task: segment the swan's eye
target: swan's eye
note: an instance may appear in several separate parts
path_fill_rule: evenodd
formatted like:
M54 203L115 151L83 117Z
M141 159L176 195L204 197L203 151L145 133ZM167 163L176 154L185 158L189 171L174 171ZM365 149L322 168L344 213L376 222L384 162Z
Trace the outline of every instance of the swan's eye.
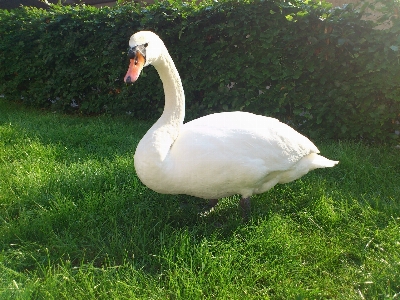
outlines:
M128 53L128 58L130 59L134 59L135 61L135 66L138 62L138 53L140 53L142 57L146 60L146 46L148 45L146 42L146 44L134 46L129 48Z
M133 48L130 47L128 50L128 58L132 59L134 58L136 54L135 53L135 47Z

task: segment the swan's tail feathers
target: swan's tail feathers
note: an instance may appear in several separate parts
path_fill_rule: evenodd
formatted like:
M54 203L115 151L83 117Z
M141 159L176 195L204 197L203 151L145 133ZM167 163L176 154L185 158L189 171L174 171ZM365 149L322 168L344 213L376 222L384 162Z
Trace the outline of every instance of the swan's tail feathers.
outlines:
M312 170L320 168L329 168L334 166L338 164L339 162L340 161L331 160L316 153L312 153L308 155L307 155L305 160L309 166L310 168L310 170Z
M339 163L339 161L336 161L330 160L318 154L314 153L313 153L308 156L312 166L313 166L313 169L320 168L332 167Z

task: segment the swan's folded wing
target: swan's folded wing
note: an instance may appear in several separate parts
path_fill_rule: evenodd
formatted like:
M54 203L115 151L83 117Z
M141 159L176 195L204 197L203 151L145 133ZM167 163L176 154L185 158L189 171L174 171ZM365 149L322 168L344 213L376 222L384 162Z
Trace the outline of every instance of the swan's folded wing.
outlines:
M181 129L179 136L173 144L168 155L169 165L173 171L171 185L175 182L181 182L189 189L193 187L199 190L193 191L185 190L184 193L198 195L202 192L202 197L207 198L212 195L219 197L236 193L244 194L245 189L254 190L258 182L262 182L271 173L289 170L301 159L311 153L315 153L319 151L312 142L288 126L272 118L268 118L247 113L239 112L235 113L225 113L210 115L185 124Z

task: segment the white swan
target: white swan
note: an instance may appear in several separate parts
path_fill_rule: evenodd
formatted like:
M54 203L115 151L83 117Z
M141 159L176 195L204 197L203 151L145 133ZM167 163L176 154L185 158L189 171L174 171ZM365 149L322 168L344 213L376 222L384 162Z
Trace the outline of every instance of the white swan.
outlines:
M165 96L165 105L163 113L156 123L152 126L138 144L134 158L135 169L141 181L152 190L166 194L186 194L211 200L210 203L217 204L217 199L236 194L241 194L240 205L246 218L250 208L250 196L265 192L278 183L286 183L299 178L314 169L334 166L338 163L319 155L319 150L310 140L276 119L244 112L227 112L208 115L183 124L185 109L185 97L179 74L163 42L155 33L142 31L131 36L129 43L130 66L123 81L129 83L137 80L143 67L152 64L156 69L163 84Z

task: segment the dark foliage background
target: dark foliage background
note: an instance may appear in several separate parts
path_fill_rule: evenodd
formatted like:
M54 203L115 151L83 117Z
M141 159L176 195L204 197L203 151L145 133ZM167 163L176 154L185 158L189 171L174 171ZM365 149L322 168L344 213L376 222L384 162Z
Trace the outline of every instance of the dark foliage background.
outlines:
M143 29L155 31L165 42L177 66L183 81L187 102L187 120L213 112L243 110L276 117L314 138L354 139L390 143L398 136L400 116L400 40L399 3L391 0L375 1L379 6L369 5L369 9L384 11L383 17L378 22L391 21L393 25L383 31L374 29L375 24L361 19L368 5L331 9L326 4L304 3L300 1L259 0L188 3L170 0L144 7L131 3L101 9L88 6L53 6L48 10L26 8L9 11L0 9L0 93L7 99L38 107L71 113L94 114L104 113L121 114L127 113L137 118L152 119L162 111L163 97L162 85L153 67L146 68L137 83L129 86L122 83L128 64L126 53L129 37L135 32Z

